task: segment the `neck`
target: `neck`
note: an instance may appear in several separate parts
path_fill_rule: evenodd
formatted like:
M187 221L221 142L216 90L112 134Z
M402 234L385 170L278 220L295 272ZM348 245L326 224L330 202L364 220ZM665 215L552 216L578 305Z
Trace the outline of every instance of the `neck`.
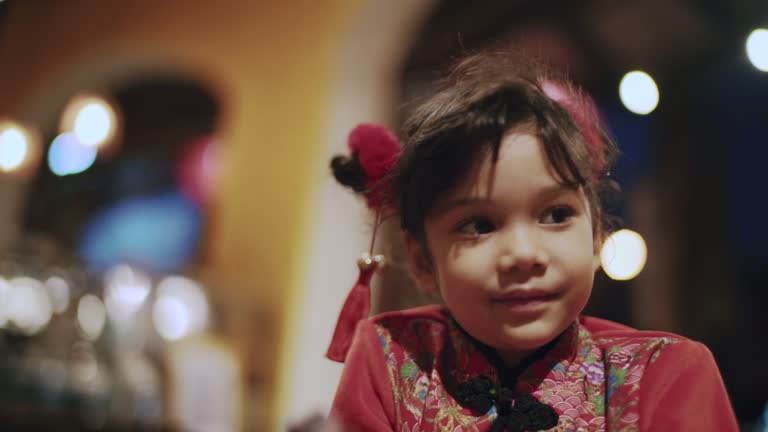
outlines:
M537 349L531 350L495 350L498 356L506 367L511 368L515 368L522 364L535 353Z
M558 351L557 356L570 356L575 348L575 344L577 340L576 335L575 328L572 324L565 331L543 346L533 350L509 351L496 350L486 346L483 350L487 358L497 369L501 382L513 388L518 377L531 365L542 359L554 350Z

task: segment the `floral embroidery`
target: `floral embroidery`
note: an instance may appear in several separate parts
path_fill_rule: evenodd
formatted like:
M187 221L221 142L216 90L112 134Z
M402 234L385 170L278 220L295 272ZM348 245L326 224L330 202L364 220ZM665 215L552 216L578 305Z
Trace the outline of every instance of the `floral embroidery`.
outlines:
M601 385L604 381L604 369L601 364L599 364L596 362L589 363L585 362L581 367L581 372L585 374L588 382L594 385Z
M638 430L640 381L647 366L655 361L663 349L679 340L673 337L619 337L594 339L587 329L576 323L561 339L549 354L529 367L518 379L515 396L528 393L556 410L560 417L558 424L548 431L614 431L629 432ZM397 316L376 321L376 330L389 371L398 423L402 432L429 431L488 431L499 412L493 406L481 415L461 405L449 390L459 383L484 375L497 381L498 373L481 352L445 314L445 319Z
M608 338L596 340L598 344L609 346L607 359L609 364L607 382L608 420L611 430L626 432L638 430L639 410L638 401L639 397L640 381L647 365L653 362L664 348L679 340L665 337L657 338L648 338L639 343L631 338L624 337L612 339Z

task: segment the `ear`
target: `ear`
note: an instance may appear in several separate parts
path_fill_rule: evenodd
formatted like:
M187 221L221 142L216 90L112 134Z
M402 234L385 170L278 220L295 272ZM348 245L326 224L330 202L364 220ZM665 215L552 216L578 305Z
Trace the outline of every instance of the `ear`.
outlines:
M601 266L600 253L600 249L598 245L595 250L593 256L593 272L597 272L600 268Z
M605 238L601 221L601 214L598 209L596 217L594 220L594 225L595 227L593 235L593 272L596 272L600 269L601 265L600 255Z
M402 238L406 251L408 262L410 272L418 287L422 290L428 292L432 292L437 290L437 282L433 268L420 243L414 237L407 233L403 233Z

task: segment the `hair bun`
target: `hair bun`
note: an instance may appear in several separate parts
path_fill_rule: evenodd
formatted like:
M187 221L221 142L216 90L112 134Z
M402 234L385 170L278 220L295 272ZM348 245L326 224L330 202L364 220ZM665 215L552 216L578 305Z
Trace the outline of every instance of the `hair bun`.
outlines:
M331 168L334 176L337 181L344 186L348 187L358 193L363 193L366 189L366 174L358 159L357 154L353 154L351 157L342 155L338 155L332 158L331 163Z
M366 204L371 210L387 212L391 211L391 187L388 176L396 163L400 154L400 145L394 133L382 126L368 123L364 123L356 126L348 136L347 143L351 156L338 155L331 160L331 167L338 182L365 196Z

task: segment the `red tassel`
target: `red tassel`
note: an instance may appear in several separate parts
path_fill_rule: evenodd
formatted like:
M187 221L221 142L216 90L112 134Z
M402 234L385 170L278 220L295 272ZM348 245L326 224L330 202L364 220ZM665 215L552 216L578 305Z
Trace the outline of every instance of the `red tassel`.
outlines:
M379 125L371 124L360 124L352 130L348 138L348 146L352 154L357 156L366 177L365 191L366 203L376 214L369 253L363 255L358 262L360 272L356 283L347 297L338 318L334 334L325 357L333 361L344 362L352 342L358 321L368 318L371 309L370 292L370 283L373 273L385 263L382 255L372 256L377 230L381 216L392 212L388 203L391 198L390 184L386 176L395 164L400 153L400 146L394 133Z
M343 363L350 348L357 324L361 320L367 318L370 312L370 281L375 270L375 267L365 269L361 269L356 283L347 297L339 316L332 340L325 356L331 360Z

